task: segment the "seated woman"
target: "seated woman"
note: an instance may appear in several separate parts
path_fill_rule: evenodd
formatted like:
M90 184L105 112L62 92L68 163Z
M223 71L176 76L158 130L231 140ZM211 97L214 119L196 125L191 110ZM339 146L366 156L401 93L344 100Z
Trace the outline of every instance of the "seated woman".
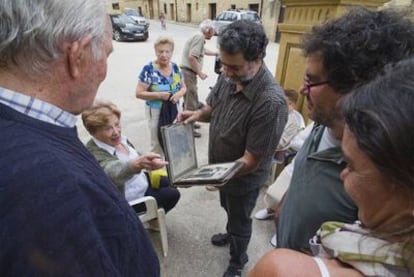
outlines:
M126 201L130 201L145 196L151 196L155 198L159 207L165 208L165 212L170 211L176 204L180 198L180 194L178 190L170 186L169 179L165 176L161 176L159 188L153 188L150 183L148 176L144 170L153 170L161 168L165 166L166 162L160 159L160 154L150 153L142 155L137 152L127 138L121 135L121 127L120 123L121 113L119 109L112 103L98 100L88 109L82 113L82 120L85 127L93 138L87 142L86 147L92 153L106 173L118 187L121 192L125 194ZM137 212L142 211L143 205L134 208Z
M341 174L347 193L353 198L359 209L358 215L360 221L353 224L347 224L336 222L325 222L310 243L314 257L290 250L284 249L275 250L262 257L250 273L249 277L284 276L414 276L414 108L414 60L412 59L400 63L372 82L355 90L345 101L344 106L345 127L342 144L343 152L348 165Z

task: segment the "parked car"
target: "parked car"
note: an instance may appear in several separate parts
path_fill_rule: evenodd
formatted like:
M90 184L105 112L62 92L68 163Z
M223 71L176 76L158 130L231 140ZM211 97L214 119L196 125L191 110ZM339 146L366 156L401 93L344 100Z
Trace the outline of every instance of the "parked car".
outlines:
M149 36L148 28L137 24L129 17L125 15L110 15L113 31L113 39L117 41L130 40L137 40L146 41Z
M139 25L145 26L147 29L149 26L149 21L144 17L136 10L131 8L125 8L124 10L124 14L128 16L132 19Z
M223 12L218 15L214 21L216 35L220 34L220 31L227 25L237 20L248 20L261 24L261 21L259 15L254 11L248 10L237 9L233 10L228 10Z

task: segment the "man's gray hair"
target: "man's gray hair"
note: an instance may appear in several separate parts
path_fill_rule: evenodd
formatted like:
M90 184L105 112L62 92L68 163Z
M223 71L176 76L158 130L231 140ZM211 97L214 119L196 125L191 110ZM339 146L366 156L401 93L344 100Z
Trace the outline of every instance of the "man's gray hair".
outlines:
M97 59L102 56L101 45L104 41L107 16L105 9L105 1L99 0L0 0L0 68L7 69L15 67L29 75L38 75L47 72L48 65L59 57L62 53L63 47L65 42L72 42L89 35L93 38L91 44L93 57Z
M200 30L204 33L206 33L212 29L214 30L215 29L214 22L212 20L208 19L206 19L201 22L199 26Z

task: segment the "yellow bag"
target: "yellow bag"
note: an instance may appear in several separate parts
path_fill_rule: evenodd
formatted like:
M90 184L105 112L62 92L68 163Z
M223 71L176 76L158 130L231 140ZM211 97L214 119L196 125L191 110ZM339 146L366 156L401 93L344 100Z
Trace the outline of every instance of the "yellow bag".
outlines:
M163 176L168 176L167 173L168 172L164 169L158 169L156 170L148 171L148 175L150 180L150 186L154 189L159 189L160 185L160 178Z

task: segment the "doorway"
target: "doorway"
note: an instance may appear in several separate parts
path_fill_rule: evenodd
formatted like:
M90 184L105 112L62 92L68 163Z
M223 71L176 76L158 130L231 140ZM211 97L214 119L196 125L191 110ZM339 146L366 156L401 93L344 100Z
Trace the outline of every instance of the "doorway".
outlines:
M174 4L170 4L170 19L174 21L175 19Z
M259 4L249 4L248 6L249 10L250 10L254 11L258 13L259 11Z
M191 4L189 2L187 5L186 12L187 18L187 22L191 22L192 20L191 8Z
M210 17L208 17L212 20L215 20L216 16L217 16L217 12L216 5L215 3L210 3L209 6L209 13Z
M153 0L148 0L149 8L149 18L153 19L154 17L154 13Z

